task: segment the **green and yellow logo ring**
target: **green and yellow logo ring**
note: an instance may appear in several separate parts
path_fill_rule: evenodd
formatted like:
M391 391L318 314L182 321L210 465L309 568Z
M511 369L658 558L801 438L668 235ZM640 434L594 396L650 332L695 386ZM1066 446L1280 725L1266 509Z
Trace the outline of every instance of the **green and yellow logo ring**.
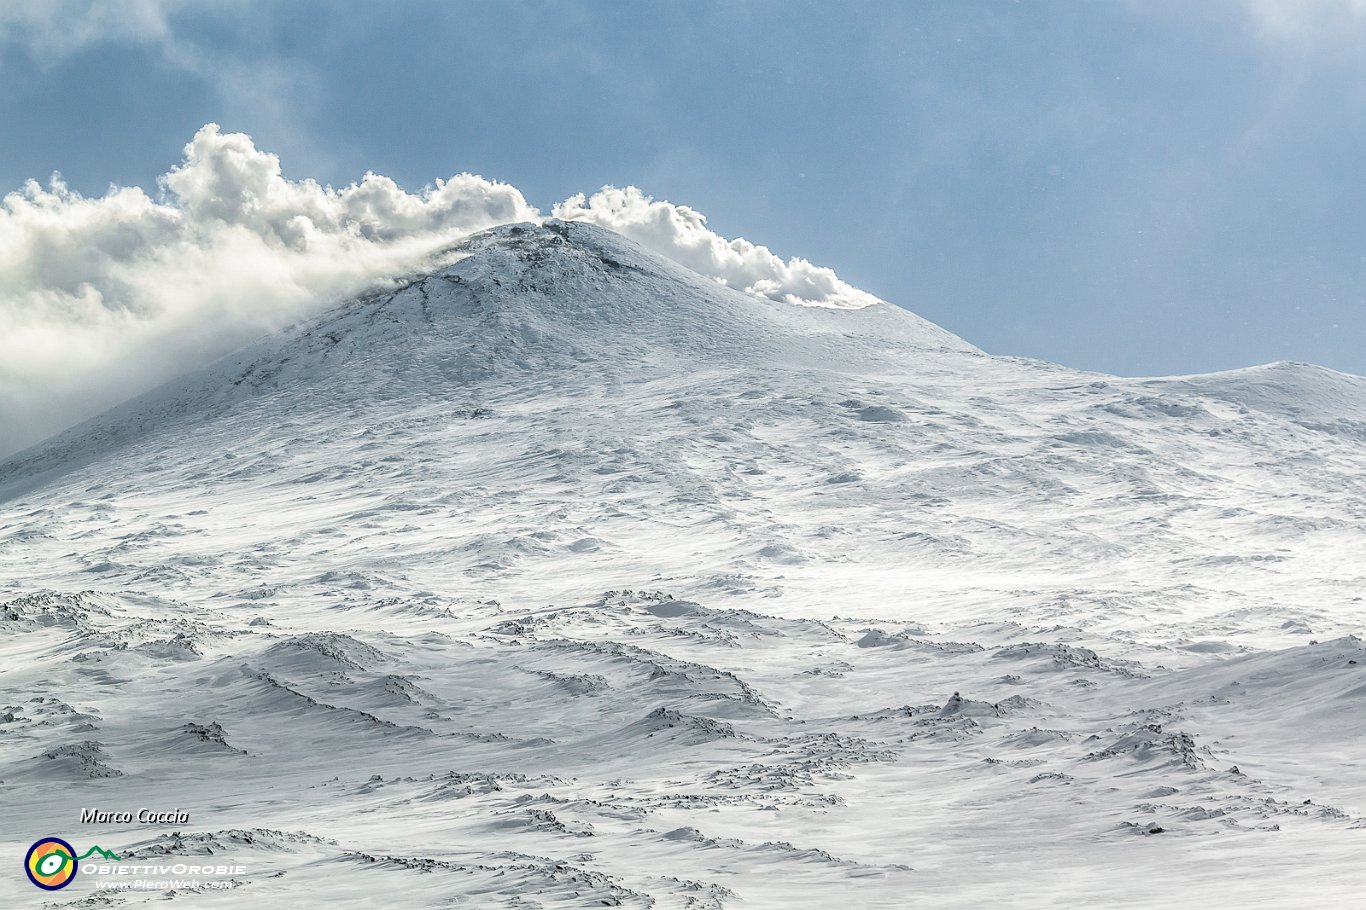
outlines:
M69 884L76 877L78 862L74 848L64 840L54 837L46 837L33 844L27 852L24 863L26 873L30 881L39 888L51 891L59 890Z

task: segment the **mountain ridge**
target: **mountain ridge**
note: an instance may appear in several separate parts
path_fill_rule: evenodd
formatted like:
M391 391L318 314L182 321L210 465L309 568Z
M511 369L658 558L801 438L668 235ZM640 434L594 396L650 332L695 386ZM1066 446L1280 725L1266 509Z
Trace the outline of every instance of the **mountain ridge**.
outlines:
M0 462L0 497L11 495L25 474L38 474L90 446L111 445L148 431L169 417L211 413L236 401L292 381L305 387L349 382L345 370L364 364L370 394L382 396L414 391L411 375L420 372L425 388L471 389L482 380L527 376L555 368L612 374L612 361L662 356L687 369L686 360L802 369L821 362L843 365L926 352L980 353L974 346L906 311L880 303L861 309L838 309L778 302L729 289L602 227L550 218L544 224L516 223L485 230L433 256L446 264L401 280L396 287L368 291L123 403Z

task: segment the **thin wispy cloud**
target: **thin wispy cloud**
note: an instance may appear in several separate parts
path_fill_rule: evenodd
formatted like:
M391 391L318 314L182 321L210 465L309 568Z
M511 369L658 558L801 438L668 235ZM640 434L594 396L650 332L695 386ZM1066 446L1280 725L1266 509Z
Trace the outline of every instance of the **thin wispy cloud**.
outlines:
M1244 8L1257 33L1264 38L1276 42L1302 46L1362 37L1362 33L1366 28L1366 0L1243 0Z
M40 63L50 63L97 44L126 43L172 46L177 41L169 19L174 11L205 5L179 0L12 0L0 5L0 40L25 49Z

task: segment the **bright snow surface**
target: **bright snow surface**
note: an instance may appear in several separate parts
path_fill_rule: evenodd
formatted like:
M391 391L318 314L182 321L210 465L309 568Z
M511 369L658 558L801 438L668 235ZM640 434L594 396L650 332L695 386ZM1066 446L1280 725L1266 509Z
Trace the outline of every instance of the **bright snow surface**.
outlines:
M27 845L47 834L116 851L127 863L155 857L244 864L230 891L174 891L186 907L1355 907L1366 884L1366 653L1360 640L1366 553L1366 380L1299 363L1172 379L1122 379L985 353L899 308L801 308L726 290L595 226L553 222L496 228L452 252L452 264L397 291L364 297L140 398L0 465L0 854L0 906L124 906L167 897L166 892L97 894L92 875L45 895L18 872ZM185 808L188 826L78 824L80 809L131 810Z

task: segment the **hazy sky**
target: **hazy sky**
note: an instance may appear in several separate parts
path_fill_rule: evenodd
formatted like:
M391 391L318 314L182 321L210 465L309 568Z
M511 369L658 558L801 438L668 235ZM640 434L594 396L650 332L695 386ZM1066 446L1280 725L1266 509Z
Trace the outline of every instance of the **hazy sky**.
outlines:
M714 229L831 267L852 284L919 313L987 349L1124 374L1194 372L1293 358L1366 374L1366 52L1366 0L1207 0L1203 2L692 2L215 2L4 2L0 9L0 191L58 172L85 196L104 194L110 183L154 188L199 127L212 120L281 155L286 176L346 185L373 170L412 190L464 170L513 184L543 211L572 193L626 184L706 213Z

